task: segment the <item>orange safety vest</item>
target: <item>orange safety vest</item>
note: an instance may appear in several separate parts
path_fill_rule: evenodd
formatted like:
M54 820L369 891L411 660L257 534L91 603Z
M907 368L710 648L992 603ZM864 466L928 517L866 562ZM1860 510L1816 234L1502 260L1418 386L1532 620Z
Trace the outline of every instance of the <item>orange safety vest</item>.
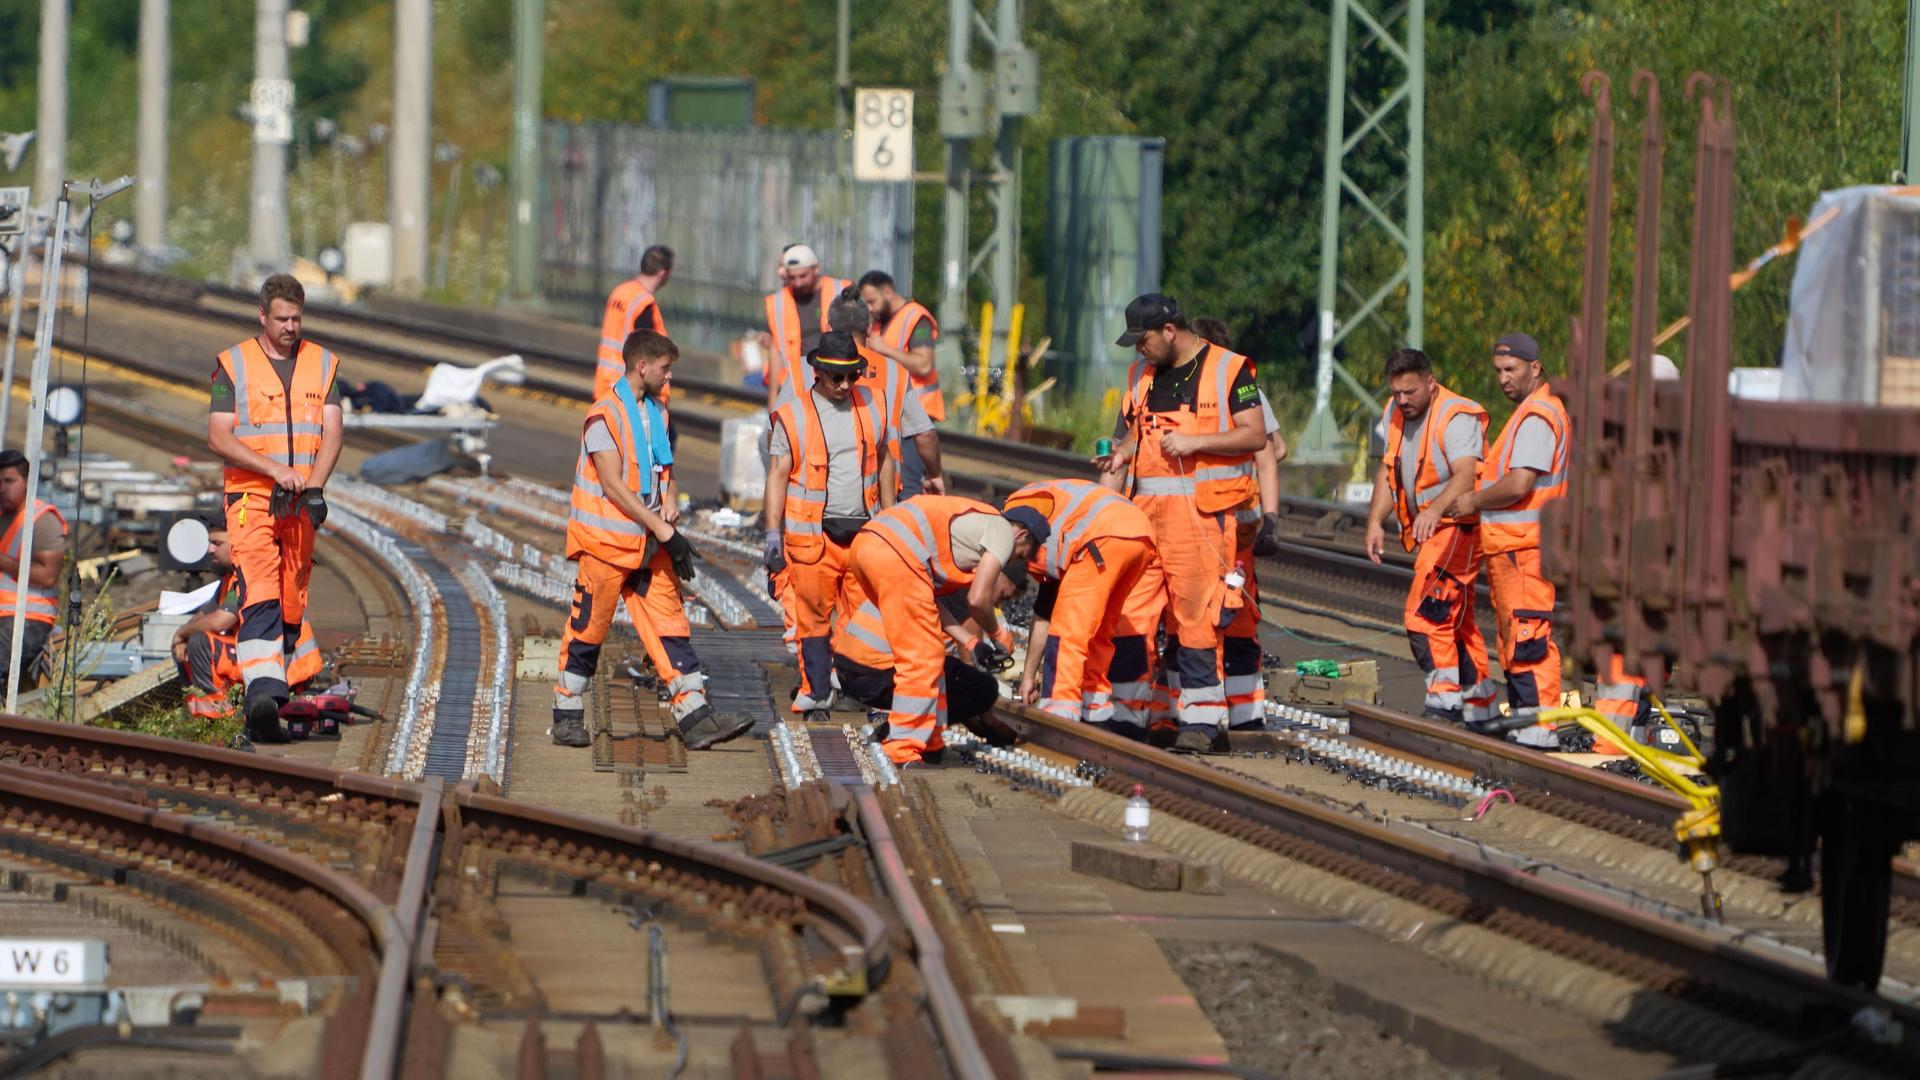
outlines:
M611 392L612 384L625 375L624 344L627 336L636 328L633 324L634 313L651 305L651 329L665 336L664 319L656 298L636 277L625 281L615 287L607 299L602 318L593 397L596 402Z
M566 536L566 558L577 559L583 552L611 565L629 569L640 569L650 533L645 525L631 520L604 491L597 472L585 447L585 429L597 419L603 422L615 438L622 462L624 482L629 490L637 494L643 490L634 431L628 423L626 411L619 399L611 395L595 403L583 424L582 444L577 463ZM653 487L657 497L671 475L670 468L662 467ZM647 426L649 414L641 399L640 422ZM651 445L651 429L641 432Z
M1487 414L1480 405L1441 386L1436 386L1436 394L1427 411L1413 493L1417 505L1410 510L1402 488L1406 480L1400 476L1400 453L1405 422L1401 411L1389 401L1387 408L1389 419L1385 457L1390 497L1401 528L1404 548L1411 553L1415 547L1412 532L1413 516L1440 495L1453 475L1444 452L1445 431L1455 417L1464 414L1473 416L1480 422L1483 442ZM1476 523L1477 515L1444 518L1446 522L1463 525Z
M916 300L907 300L892 315L880 331L882 339L892 348L905 351L916 329L923 321L931 328L936 339L938 334L937 324L929 311ZM924 376L908 374L912 383L920 393L922 405L931 420L941 423L946 417L944 399L937 366Z
M971 513L1000 514L997 509L985 503L958 496L919 495L877 514L863 531L877 535L892 547L908 564L925 568L936 596L960 591L971 586L974 570L960 568L952 556L951 525L956 518Z
M823 522L827 501L829 454L819 413L812 391L788 396L772 415L785 431L791 456L783 527L787 559L804 564L817 563L825 551ZM862 497L869 518L879 507L878 444L888 436L883 403L866 387L853 387L854 428L859 443Z
M1225 454L1199 453L1177 461L1159 454L1157 436L1152 454L1135 453L1132 492L1136 497L1174 496L1192 498L1199 512L1216 513L1236 509L1258 495L1252 453ZM1247 358L1211 343L1206 349L1200 369L1190 377L1196 380L1194 409L1162 414L1149 412L1146 402L1157 370L1143 361L1135 361L1129 373L1129 389L1122 403L1122 415L1129 417L1136 448L1146 448L1148 432L1178 431L1189 434L1224 433L1233 430L1232 411L1222 405Z
M338 359L329 351L307 340L300 343L293 369L291 386L284 385L256 337L219 354L218 362L232 383L235 396L235 435L243 445L275 462L293 467L303 479L310 478L320 449L324 428L324 407L338 370ZM225 492L271 495L275 482L265 474L229 465L224 470Z
M1487 555L1536 547L1541 545L1540 519L1543 506L1565 494L1568 447L1568 422L1563 402L1543 382L1520 405L1506 423L1479 470L1479 487L1484 489L1499 481L1510 471L1514 436L1528 417L1539 417L1550 426L1555 442L1550 471L1539 477L1530 492L1504 508L1481 510L1480 545Z
M0 537L0 550L18 560L21 554L26 534L22 526L29 520L36 522L42 516L51 514L60 525L63 537L67 531L64 518L52 504L33 500L30 513L23 511L16 514L13 522ZM29 578L25 616L27 620L51 625L57 621L58 585L44 588L32 585ZM11 619L18 600L19 580L0 571L0 618Z
M1104 538L1150 540L1154 537L1152 525L1144 513L1129 499L1097 483L1071 479L1033 483L1018 490L1008 498L1008 506L1027 505L1047 516L1051 532L1046 542L1036 547L1028 562L1030 570L1058 582L1089 546Z
M890 456L897 466L901 460L901 424L909 376L902 366L863 346L859 346L859 354L869 365L854 385L870 390L883 404L886 415L887 444ZM802 364L797 385L810 389L816 384L812 365ZM784 404L792 399L790 387L783 383L777 401ZM895 494L901 490L904 483L900 473L896 471Z
M769 333L779 357L785 362L769 374L769 385L776 389L790 379L798 384L805 358L802 346L802 315L789 287L784 286L763 298ZM818 280L816 297L818 302L818 324L821 334L829 330L829 308L834 299L852 283L823 275Z

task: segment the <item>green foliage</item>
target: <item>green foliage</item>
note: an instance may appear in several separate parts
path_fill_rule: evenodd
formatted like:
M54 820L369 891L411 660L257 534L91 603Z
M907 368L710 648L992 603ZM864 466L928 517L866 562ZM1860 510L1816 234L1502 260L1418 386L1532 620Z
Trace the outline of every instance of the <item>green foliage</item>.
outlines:
M36 711L44 718L56 722L69 723L75 720L75 690L79 683L89 680L100 662L100 654L91 650L111 634L115 618L115 610L109 588L117 573L117 568L108 571L92 597L85 602L78 621L64 641L61 653L49 655L49 672Z
M196 718L185 709L178 694L156 694L150 703L124 708L112 717L96 720L95 726L214 746L229 746L240 733L244 723L241 708L244 695L244 688L237 684L227 691L230 708L225 716L212 719Z

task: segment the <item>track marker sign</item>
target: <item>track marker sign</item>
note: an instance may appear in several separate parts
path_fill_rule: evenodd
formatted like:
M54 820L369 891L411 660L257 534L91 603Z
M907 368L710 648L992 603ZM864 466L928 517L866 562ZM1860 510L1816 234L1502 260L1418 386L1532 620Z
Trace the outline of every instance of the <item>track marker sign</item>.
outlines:
M874 182L903 182L912 180L914 170L913 123L914 91L895 88L860 88L855 95L853 151L855 180Z
M104 988L107 976L107 945L101 939L0 938L0 989L79 988L91 987Z

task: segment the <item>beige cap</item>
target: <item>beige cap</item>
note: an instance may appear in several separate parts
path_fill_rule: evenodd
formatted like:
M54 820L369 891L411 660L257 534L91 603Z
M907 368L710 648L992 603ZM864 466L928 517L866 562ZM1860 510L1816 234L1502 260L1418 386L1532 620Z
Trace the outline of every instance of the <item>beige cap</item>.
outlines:
M815 252L808 244L795 244L786 249L781 255L781 265L786 268L798 268L819 267L819 260Z
M1680 374L1676 365L1670 358L1662 354L1654 354L1651 359L1651 369L1655 380L1679 380Z

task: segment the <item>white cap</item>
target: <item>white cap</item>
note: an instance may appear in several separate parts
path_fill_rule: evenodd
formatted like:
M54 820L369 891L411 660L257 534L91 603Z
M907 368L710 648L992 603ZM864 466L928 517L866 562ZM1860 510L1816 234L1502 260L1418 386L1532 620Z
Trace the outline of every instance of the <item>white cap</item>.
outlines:
M805 244L797 244L790 247L783 252L781 259L781 265L786 268L806 268L819 266L819 260L813 249Z
M1676 365L1669 357L1661 354L1653 354L1651 364L1654 380L1677 380L1681 377Z

